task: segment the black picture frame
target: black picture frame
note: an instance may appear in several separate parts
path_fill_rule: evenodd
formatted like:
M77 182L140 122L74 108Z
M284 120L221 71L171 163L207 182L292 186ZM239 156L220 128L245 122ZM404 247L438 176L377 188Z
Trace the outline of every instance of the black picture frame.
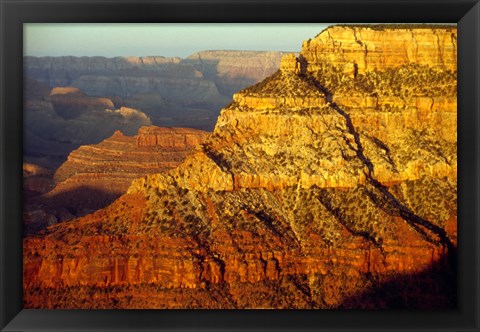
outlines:
M480 5L477 0L409 0L367 1L357 0L297 1L265 0L261 1L193 0L162 1L54 0L0 0L1 44L1 108L0 115L1 133L0 158L1 210L0 231L0 327L2 331L105 331L225 331L272 331L276 330L295 331L311 330L316 331L406 331L410 330L433 331L479 331L479 182L479 135ZM22 305L22 159L23 23L115 23L124 22L147 23L159 22L280 23L307 22L332 23L391 23L458 23L458 218L459 222L458 309L446 311L379 311L249 310L245 311L223 310L23 310Z

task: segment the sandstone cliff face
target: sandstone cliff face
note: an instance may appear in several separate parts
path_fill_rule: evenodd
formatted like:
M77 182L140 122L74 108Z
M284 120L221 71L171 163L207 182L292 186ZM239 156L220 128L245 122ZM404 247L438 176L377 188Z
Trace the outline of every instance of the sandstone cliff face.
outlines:
M359 73L375 70L384 70L390 67L397 67L410 64L426 65L432 67L437 67L445 70L456 71L457 45L457 34L456 27L445 27L431 28L427 25L422 28L411 29L407 26L402 28L389 27L387 25L380 27L340 26L329 28L314 38L304 42L301 53L312 66L312 70L315 70L315 64L321 61L325 61L335 66L343 69L352 68L355 64Z
M25 239L24 280L26 307L219 308L384 308L392 307L427 308L455 306L454 271L456 240L456 66L446 68L433 61L395 64L399 47L409 44L412 37L436 40L442 29L413 28L406 31L334 27L325 31L305 45L300 56L285 56L279 71L265 80L236 94L232 103L222 110L214 131L198 151L176 168L161 174L153 174L134 181L125 195L108 207L83 218L51 227L42 235ZM328 54L352 54L357 38L371 50L373 67L357 68L352 76L335 59L316 51L316 42L336 35ZM62 299L66 294L78 300L68 305ZM384 43L393 34L399 43ZM155 142L153 133L147 142ZM102 295L107 288L110 295Z
M80 216L104 207L126 192L133 180L152 173L160 173L175 167L179 164L206 140L208 133L203 131L186 128L164 128L153 126L140 127L138 134L134 136L125 136L118 130L110 137L98 144L82 146L70 154L67 159L56 171L54 176L50 175L49 189L41 191L42 196L30 199L26 208L25 221L32 232L49 223L54 223ZM27 176L24 182L31 191L38 189L40 179L37 171L34 175ZM32 170L27 164L26 169ZM53 179L56 183L53 189Z

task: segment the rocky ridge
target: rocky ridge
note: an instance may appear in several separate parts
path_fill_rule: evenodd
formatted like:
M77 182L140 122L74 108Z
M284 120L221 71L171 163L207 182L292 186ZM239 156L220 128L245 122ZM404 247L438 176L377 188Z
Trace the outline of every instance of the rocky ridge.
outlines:
M49 191L53 188L54 184L53 179L53 172L50 170L41 166L29 163L23 163L23 192L26 197L33 196L45 193Z
M299 56L286 56L279 71L265 80L236 94L232 103L222 110L214 131L200 150L167 173L151 175L134 181L126 194L107 208L80 219L52 227L43 235L24 239L25 260L24 281L26 307L217 308L446 308L455 306L454 268L456 241L456 63L455 52L439 52L437 47L423 47L421 57L408 57L408 62L397 61L400 50L419 47L440 36L457 34L453 27L398 29L393 26L389 28L361 27L331 27L305 44ZM62 300L66 295L75 295L76 302L68 304ZM319 51L326 40L333 45L327 52ZM366 58L373 65L360 67L359 61ZM398 42L384 43L393 34ZM442 45L449 47L446 36Z

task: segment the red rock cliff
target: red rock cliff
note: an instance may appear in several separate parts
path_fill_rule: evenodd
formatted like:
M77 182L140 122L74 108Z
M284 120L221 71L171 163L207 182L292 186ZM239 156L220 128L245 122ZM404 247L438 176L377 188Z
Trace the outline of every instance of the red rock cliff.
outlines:
M332 27L304 45L300 56L286 56L280 70L265 80L238 93L231 104L222 110L214 132L198 151L176 168L162 174L153 174L134 181L126 194L107 208L77 220L49 228L45 234L25 239L24 280L26 307L215 308L385 308L400 306L411 308L454 307L453 265L456 247L456 68L445 57L442 65L437 61L395 63L414 35L419 46L438 42L438 36L455 32L452 27L398 29L394 27L378 30L362 27ZM338 53L357 60L358 69L352 74L339 67ZM368 47L367 62L376 65L361 67L365 52L355 53L359 42ZM78 301L68 305L62 298L73 295ZM149 134L148 144L156 144L156 134ZM327 39L330 49L315 48ZM385 42L394 34L395 42Z

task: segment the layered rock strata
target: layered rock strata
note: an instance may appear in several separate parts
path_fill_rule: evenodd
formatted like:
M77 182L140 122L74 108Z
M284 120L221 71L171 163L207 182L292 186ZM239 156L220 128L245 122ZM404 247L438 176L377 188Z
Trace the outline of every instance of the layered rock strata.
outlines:
M338 26L329 28L314 38L304 42L302 46L302 54L311 65L314 71L319 62L327 62L334 66L347 70L356 68L359 74L369 71L380 70L411 64L425 65L430 67L453 71L456 71L457 61L457 32L455 26L440 26L432 27L428 24L417 26L412 29L409 25L377 26Z
M24 283L26 307L215 308L447 308L455 306L455 264L457 211L456 90L455 52L426 52L407 63L399 63L397 54L411 43L413 37L434 43L441 33L457 34L453 27L374 27L331 27L304 45L300 56L286 56L278 72L265 80L236 94L232 103L222 110L213 134L198 151L176 168L162 174L154 174L134 181L126 194L107 208L83 218L51 227L42 235L24 239ZM353 59L369 58L370 53L355 53L354 44L369 46L375 66L355 69L352 76L330 55L347 54ZM323 45L326 39L333 45L324 56L315 45ZM65 295L76 297L74 304L63 301ZM396 43L385 42L394 34Z
M34 196L39 195L45 193L49 191L53 188L54 184L53 179L53 172L48 169L35 164L27 163L23 163L23 191L25 196Z

